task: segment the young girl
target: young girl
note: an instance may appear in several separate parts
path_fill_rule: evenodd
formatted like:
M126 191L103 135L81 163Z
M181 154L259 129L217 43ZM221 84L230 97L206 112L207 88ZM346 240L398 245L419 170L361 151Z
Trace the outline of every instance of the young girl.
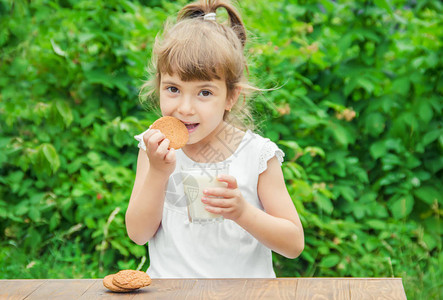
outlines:
M188 129L189 141L181 150L168 149L170 141L158 130L148 130L135 137L139 142L139 149L136 177L126 216L126 224L129 237L138 244L143 245L149 241L150 266L146 272L153 278L231 278L249 277L274 278L271 250L289 258L296 258L304 249L304 233L299 217L286 188L281 168L284 154L274 143L245 128L241 121L249 115L244 91L249 87L244 76L246 61L243 53L246 40L245 28L238 13L232 5L224 1L208 0L187 5L179 13L178 22L165 33L163 40L157 40L154 49L154 94L158 96L160 109L163 116L172 116L182 121ZM229 174L221 174L216 180L227 183L227 187L208 188L200 201L207 205L206 210L224 218L222 222L200 224L189 221L183 188L180 184L180 172L181 168L198 167L203 170L215 165L229 166ZM229 17L229 26L216 22L216 11L220 8L226 9Z

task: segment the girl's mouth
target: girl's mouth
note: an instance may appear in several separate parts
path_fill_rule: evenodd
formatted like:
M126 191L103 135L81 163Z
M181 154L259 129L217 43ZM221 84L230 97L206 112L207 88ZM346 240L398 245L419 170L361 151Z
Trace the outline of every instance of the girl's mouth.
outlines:
M191 124L185 124L185 125L187 128L189 133L191 133L196 130L199 125L199 123L193 123Z

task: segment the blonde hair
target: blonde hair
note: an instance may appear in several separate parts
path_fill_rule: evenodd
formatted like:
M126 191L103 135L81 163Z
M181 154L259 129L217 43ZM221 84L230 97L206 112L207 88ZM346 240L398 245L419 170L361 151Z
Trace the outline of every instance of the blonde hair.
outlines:
M242 130L255 128L250 106L246 96L251 96L251 92L259 90L248 83L245 73L248 69L244 51L246 40L246 31L239 13L229 2L220 0L202 0L187 5L179 12L176 24L169 28L167 23L163 39L157 36L154 46L150 71L152 80L143 83L140 92L140 98L142 102L151 100L155 107L159 107L159 88L161 80L161 74L178 75L182 81L224 79L226 82L228 99L237 87L241 87L241 93L235 105L229 111L225 111L223 120ZM204 20L204 14L215 13L218 8L224 8L228 14L229 21L228 25L218 23L213 20Z

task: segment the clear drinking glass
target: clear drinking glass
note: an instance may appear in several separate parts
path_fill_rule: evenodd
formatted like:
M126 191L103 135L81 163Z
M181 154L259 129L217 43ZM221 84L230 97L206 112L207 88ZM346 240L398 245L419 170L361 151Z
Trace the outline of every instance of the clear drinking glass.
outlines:
M229 174L229 166L225 164L224 166L211 165L211 166L187 168L182 167L181 170L184 192L187 199L187 205L189 220L193 223L207 223L223 221L223 217L219 215L208 212L205 208L207 206L200 200L203 196L203 190L207 188L218 187L227 187L227 182L221 182L216 179L218 175L225 174Z

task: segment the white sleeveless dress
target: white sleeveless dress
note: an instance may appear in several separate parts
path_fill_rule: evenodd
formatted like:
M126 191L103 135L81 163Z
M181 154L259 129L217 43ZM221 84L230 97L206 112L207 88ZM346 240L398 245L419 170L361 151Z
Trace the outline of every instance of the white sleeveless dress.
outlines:
M185 195L181 181L181 167L198 167L213 166L214 163L198 163L192 160L181 150L176 150L177 159L175 172L170 176L165 197L162 222L155 235L148 243L150 260L150 265L147 272L152 278L276 278L272 263L272 254L270 249L266 247L236 223L230 220L226 219L221 222L205 224L191 223L188 217ZM281 164L283 160L284 154L272 141L248 130L244 135L238 147L227 160L214 164L219 165L229 164L229 174L236 178L239 188L245 200L263 211L263 207L258 197L257 188L259 174L266 170L268 160L276 156ZM142 137L146 131L134 137L139 141L139 147L146 150Z

